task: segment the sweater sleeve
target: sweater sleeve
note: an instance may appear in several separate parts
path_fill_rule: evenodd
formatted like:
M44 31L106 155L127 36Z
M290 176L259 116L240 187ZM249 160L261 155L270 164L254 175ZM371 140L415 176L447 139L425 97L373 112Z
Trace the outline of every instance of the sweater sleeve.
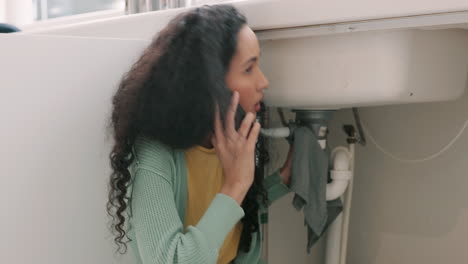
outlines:
M170 264L174 263L181 264L185 263L198 264L216 263L219 251L228 233L244 215L243 209L230 197L220 193L215 196L207 210L196 226L188 226L184 234L183 229L183 224L177 212L172 186L166 177L148 169L137 169L135 176L132 194L132 225L138 245L138 250L143 264Z
M280 176L280 170L278 169L272 174L268 176L264 179L264 186L267 192L268 202L268 206L269 206L275 201L279 199L284 196L291 191L289 187L285 184L283 182Z

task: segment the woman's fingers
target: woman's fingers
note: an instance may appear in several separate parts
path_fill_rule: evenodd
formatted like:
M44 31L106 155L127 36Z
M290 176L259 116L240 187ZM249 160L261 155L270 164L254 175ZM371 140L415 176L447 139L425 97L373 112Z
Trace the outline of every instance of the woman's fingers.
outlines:
M250 150L254 150L255 149L255 145L260 131L260 127L261 127L259 122L255 122L251 130L249 136L248 134L247 145L252 149Z
M221 123L219 109L218 105L216 105L215 110L214 126L216 141L216 143L223 143L224 141L224 134L223 129Z
M239 133L241 137L246 138L248 138L247 137L252 126L252 122L255 121L255 116L253 113L249 112L248 112L243 120L240 128L239 129Z
M239 101L239 93L236 91L234 91L232 97L230 106L226 114L225 124L226 130L226 135L232 139L236 139L236 134L237 134L235 130L235 116L237 109Z

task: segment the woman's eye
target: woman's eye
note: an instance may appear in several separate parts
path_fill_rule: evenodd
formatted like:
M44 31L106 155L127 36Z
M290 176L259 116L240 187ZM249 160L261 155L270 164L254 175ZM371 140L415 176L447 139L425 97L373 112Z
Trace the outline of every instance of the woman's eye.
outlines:
M246 73L250 73L252 71L253 67L252 66L248 67L245 71Z

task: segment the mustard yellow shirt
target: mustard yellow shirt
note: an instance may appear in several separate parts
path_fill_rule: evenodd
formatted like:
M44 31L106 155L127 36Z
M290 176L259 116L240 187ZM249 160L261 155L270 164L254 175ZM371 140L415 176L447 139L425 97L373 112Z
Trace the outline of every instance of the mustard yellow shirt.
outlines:
M187 185L188 193L184 228L190 226L195 226L204 214L217 193L219 193L224 182L224 176L222 167L220 161L217 156L214 148L210 149L200 146L196 146L189 149L185 152L187 168ZM227 235L223 244L219 251L217 264L227 264L236 257L242 229L242 224L240 220Z

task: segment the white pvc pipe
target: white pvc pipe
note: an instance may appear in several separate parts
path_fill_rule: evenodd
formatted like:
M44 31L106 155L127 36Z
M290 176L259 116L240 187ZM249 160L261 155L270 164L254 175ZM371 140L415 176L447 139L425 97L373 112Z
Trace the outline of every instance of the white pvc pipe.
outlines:
M332 154L333 168L331 171L331 178L334 180L329 184L327 184L327 200L333 200L342 196L349 186L352 181L353 172L352 170L354 159L354 145L350 146L350 150L344 147L338 147L333 150ZM349 199L346 199L344 209L342 213L337 217L333 223L331 223L327 233L325 264L338 264L346 258L342 256L343 248L347 246L343 244L343 238L347 239L347 224L344 228L343 223L347 221L346 214L347 211L349 217L349 206L351 205L346 203Z
M340 261L340 250L342 230L342 224L343 218L341 212L334 221L330 225L327 231L326 236L325 260L325 264L338 264Z
M265 129L261 129L261 134L268 137L277 138L284 138L289 136L290 134L290 129L287 127L283 127L279 128L275 128Z
M345 201L345 205L342 213L343 217L342 230L341 244L340 251L340 264L346 264L347 250L348 234L351 205L353 186L353 176L350 180L349 185L347 189ZM355 152L355 144L349 144L349 148L352 159L350 163L351 169L351 175L354 175L354 168L355 160L354 162Z
M352 175L350 169L350 160L353 158L347 148L343 147L336 147L331 154L333 162L333 167L331 171L331 177L332 181L326 187L326 201L334 200L340 197L345 192Z

